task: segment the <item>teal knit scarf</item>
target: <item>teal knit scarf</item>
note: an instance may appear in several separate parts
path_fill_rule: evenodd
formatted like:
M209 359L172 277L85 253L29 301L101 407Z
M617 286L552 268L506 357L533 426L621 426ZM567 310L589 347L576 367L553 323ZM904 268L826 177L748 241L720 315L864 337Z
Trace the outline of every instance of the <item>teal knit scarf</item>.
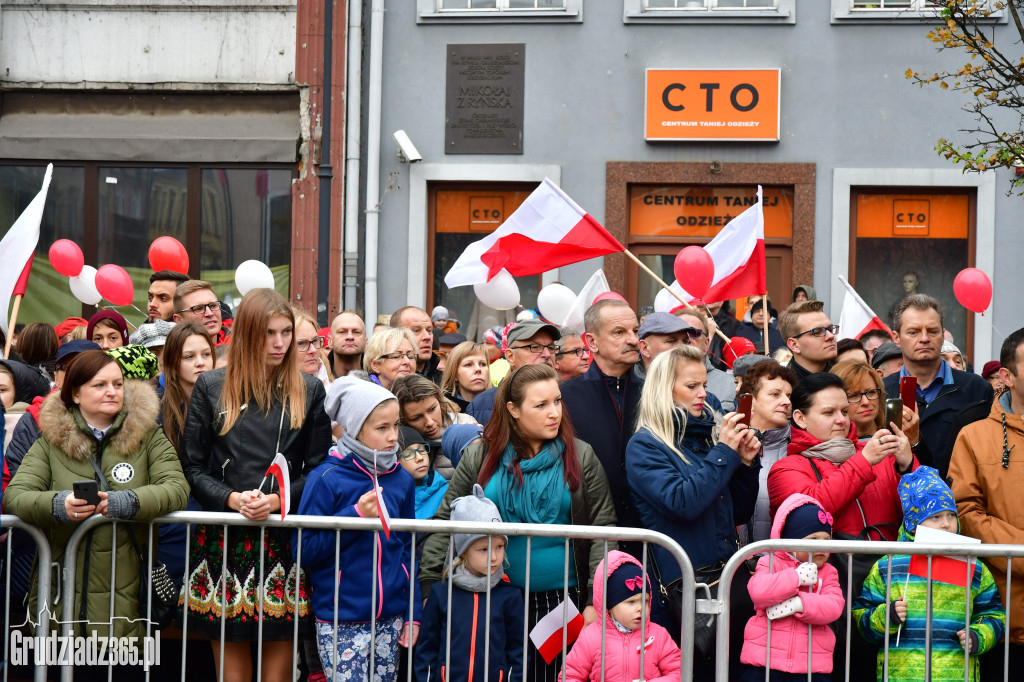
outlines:
M557 439L548 442L534 458L519 460L524 479L522 486L518 486L511 467L516 455L511 442L505 447L501 462L494 475L497 497L496 503L504 521L509 522L552 524L557 522L563 492L566 487L562 463L563 443Z

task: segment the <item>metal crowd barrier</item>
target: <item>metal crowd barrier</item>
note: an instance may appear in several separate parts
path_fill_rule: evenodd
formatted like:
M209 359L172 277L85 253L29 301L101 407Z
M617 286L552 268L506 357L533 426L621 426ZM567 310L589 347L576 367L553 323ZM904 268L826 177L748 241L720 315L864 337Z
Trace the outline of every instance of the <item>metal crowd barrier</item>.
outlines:
M34 618L28 613L29 626L34 623L40 632L49 632L51 610L48 598L51 587L51 568L52 558L48 538L39 528L28 524L17 516L4 514L0 518L0 532L8 532L12 530L24 532L34 541L37 565L47 569L38 571L37 580L39 597ZM4 590L7 597L4 601L4 619L5 627L3 647L3 682L7 682L10 667L9 634L12 628L23 624L10 624L11 564L13 547L12 534L7 535L5 564L8 568L5 572ZM48 669L44 666L37 666L34 672L34 682L46 682Z
M1024 546L987 544L967 545L958 543L934 544L907 542L789 540L765 540L746 545L730 558L723 569L718 602L717 641L715 682L728 682L730 654L729 647L731 581L737 570L745 570L745 561L753 556L768 552L770 557L777 550L789 552L818 552L827 551L834 554L867 554L884 558L898 555L948 556L978 558L1005 558L1007 562L1007 584L1003 608L1010 602L1012 559L1024 557ZM857 626L852 622L853 590L862 586L852 584L853 562L848 560L845 579L846 585L844 615L846 621L845 636L845 668L843 679L849 679L850 663L851 632ZM931 679L932 647L932 561L929 557L927 569L925 680ZM1005 637L1003 645L1004 682L1009 681L1009 635L1011 624L1011 611L1006 608ZM889 627L884 631L883 660L883 679L888 679L890 640ZM892 564L889 560L886 575L882 576L886 583L885 608L889 610L892 594ZM969 584L965 592L965 630L969 630L972 602ZM964 655L964 681L970 681L970 655ZM811 665L810 626L808 626L808 681L812 680ZM771 622L769 620L766 669L770 667ZM965 561L965 572L970 575L968 566Z
M570 564L570 539L584 539L604 543L604 554L607 558L609 541L643 542L643 556L638 558L650 576L647 544L656 544L666 549L679 563L683 584L691 589L683 589L683 613L680 626L683 633L693 631L696 605L693 567L681 547L670 538L657 532L622 527L458 522L426 520L393 519L389 525L392 532L408 532L412 534L412 555L410 559L410 581L417 580L415 549L418 534L450 533L556 538L564 540L566 586ZM152 546L155 524L187 524L185 548L185 584L193 567L188 556L189 538L193 525L220 526L226 533L234 526L266 529L287 528L298 530L297 559L301 563L302 531L314 529L336 531L336 570L341 568L340 545L341 531L380 531L382 527L379 519L290 515L285 521L271 518L263 522L250 522L236 513L177 512L158 518L149 524L149 541ZM66 556L76 556L79 546L90 530L111 520L95 515L81 523L69 539L65 552ZM68 603L74 603L76 587L76 562L64 562L62 592ZM692 639L683 637L681 651L681 682L692 680ZM524 593L523 666L524 674L529 646L529 572L527 572ZM189 636L187 608L182 623L182 642L181 681L185 682L186 653L184 643ZM218 679L223 679L225 618L222 618ZM373 679L373 660L377 623L371 620L370 660L370 679ZM500 682L488 679L489 627L485 631L485 661L483 682ZM297 657L299 650L298 619L294 619L293 652ZM66 617L62 626L62 635L72 636L72 620ZM66 666L61 672L62 682L72 682L73 670ZM373 571L369 583L375 606L377 574ZM409 680L412 675L413 649L406 650ZM263 642L261 601L260 623L256 643L259 650ZM562 660L569 649L563 627ZM602 682L604 678L605 643L602 638ZM414 590L410 589L409 617L413 611ZM261 657L257 656L256 680L260 679ZM111 585L115 580L115 561L111 560ZM581 600L586 601L586 585L581 588ZM528 538L526 560L529 564L530 542ZM261 531L261 557L265 537ZM449 541L449 565L451 561L452 545ZM563 592L563 601L568 598L567 586ZM643 589L646 598L649 584L648 580ZM645 651L641 647L641 671ZM374 560L376 564L377 544L374 544ZM115 523L115 548L118 529ZM486 603L489 609L490 588ZM450 580L448 598L451 604ZM641 631L642 642L647 636ZM337 586L334 599L337 605ZM451 610L448 614L450 628Z

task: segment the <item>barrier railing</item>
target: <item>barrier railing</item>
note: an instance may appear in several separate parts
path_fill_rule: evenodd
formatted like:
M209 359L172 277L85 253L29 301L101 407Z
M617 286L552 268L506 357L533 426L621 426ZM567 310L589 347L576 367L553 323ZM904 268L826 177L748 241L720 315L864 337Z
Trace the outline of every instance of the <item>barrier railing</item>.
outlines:
M29 620L38 627L41 632L49 631L51 608L49 597L51 586L51 572L52 558L48 539L40 529L25 522L17 516L4 514L0 516L0 532L17 531L24 532L35 542L36 562L40 568L37 572L38 597L35 614L29 614ZM9 632L12 627L19 625L10 623L11 572L8 567L4 582L4 590L8 598L4 600L4 621ZM5 631L3 646L3 681L7 682L10 666L10 638ZM45 682L47 678L47 669L45 665L36 666L34 674L35 682ZM6 542L5 563L10 568L13 549L13 536L9 535Z
M720 616L717 623L717 648L715 682L727 682L729 675L730 652L729 647L731 586L734 574L744 566L747 559L766 552L771 556L775 551L796 552L829 552L833 554L868 555L881 558L911 555L927 556L927 578L925 680L931 679L930 668L932 664L932 587L935 580L932 576L932 556L966 557L971 559L988 558L1007 559L1007 580L1004 606L1010 602L1012 559L1024 557L1024 546L987 544L965 545L960 543L928 544L913 542L891 542L827 540L765 540L746 545L730 558L723 569L719 599ZM847 560L845 580L846 587L844 612L841 618L845 618L845 668L842 679L849 679L852 630L857 626L852 622L853 594L862 587L853 583L853 562ZM1004 682L1008 682L1010 611L1006 610L1005 630L1006 639L1003 645ZM890 635L888 626L883 634L883 679L888 679L889 665ZM886 586L884 606L889 610L893 594L891 559L884 578ZM965 631L969 630L972 602L970 588L965 589ZM970 680L970 656L964 655L964 681ZM811 663L810 628L808 628L808 680L811 679ZM769 621L768 640L766 668L770 667L770 642L771 630ZM965 561L965 572L970 586L970 564Z
M458 522L425 520L391 519L390 531L411 533L413 553L410 563L410 580L416 580L415 547L418 534L436 534L468 533L492 536L503 535L531 538L558 538L565 542L565 583L568 584L569 542L574 539L604 542L603 555L607 557L609 542L643 542L643 556L639 557L646 571L648 566L647 545L654 544L662 547L678 562L684 588L681 632L692 632L695 615L694 571L688 557L675 541L657 532L622 527ZM337 535L336 567L340 569L340 533L347 531L380 531L382 527L379 519L290 515L283 521L272 519L262 522L250 522L236 513L177 512L155 519L150 525L150 547L155 524L187 524L185 548L185 581L190 573L188 533L193 525L218 526L226 530L233 527L294 529L298 531L297 559L301 564L302 532L312 530L334 531ZM75 556L83 540L93 528L112 521L101 516L93 516L81 523L69 539L65 551L66 556ZM76 564L67 561L63 567L62 592L73 604L76 588ZM681 681L692 680L692 641L684 638L681 649ZM223 679L224 651L224 617L221 627L219 679ZM525 665L528 646L528 618L524 618L523 660ZM63 618L62 635L72 635L71 618ZM529 572L527 572L524 594L525 610L529 609ZM377 593L377 574L371 571L370 586L375 600ZM375 651L376 621L371 621L371 652ZM64 667L60 675L64 682L71 682L73 671ZM183 642L188 635L187 608L182 621ZM299 647L298 624L296 619L293 646L296 653ZM185 682L185 651L182 647L182 682ZM414 590L410 589L409 616L413 611ZM111 585L116 580L115 565L112 558ZM262 616L256 643L262 644ZM411 675L412 649L406 653ZM563 658L568 649L563 629ZM526 562L529 566L530 543L528 539ZM586 585L582 585L582 600L586 600ZM373 671L373 655L369 661L371 678ZM119 524L115 523L113 531L116 540ZM602 662L605 655L605 646L602 640ZM147 637L151 626L147 615ZM645 650L641 648L641 667ZM485 642L485 657L490 653ZM449 565L452 558L449 542ZM256 680L261 678L258 666ZM646 582L642 592L648 592ZM485 682L488 667L485 662ZM263 662L257 657L257 666Z

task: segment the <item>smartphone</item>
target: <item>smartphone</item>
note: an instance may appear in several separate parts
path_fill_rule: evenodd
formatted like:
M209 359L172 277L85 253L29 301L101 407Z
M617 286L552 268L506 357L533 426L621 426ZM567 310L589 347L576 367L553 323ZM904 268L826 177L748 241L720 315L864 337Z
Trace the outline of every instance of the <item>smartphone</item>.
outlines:
M751 422L751 418L753 395L748 393L738 395L736 412L743 414L743 416L740 421L742 425L749 427Z
M886 411L884 428L889 429L890 423L894 423L896 427L902 430L903 426L903 411L904 403L902 399L897 398L886 400Z
M73 493L76 498L84 500L92 505L98 505L100 501L98 494L98 483L94 480L82 480L73 482Z
M905 405L916 412L917 410L917 378L913 376L905 376L900 378L900 397Z

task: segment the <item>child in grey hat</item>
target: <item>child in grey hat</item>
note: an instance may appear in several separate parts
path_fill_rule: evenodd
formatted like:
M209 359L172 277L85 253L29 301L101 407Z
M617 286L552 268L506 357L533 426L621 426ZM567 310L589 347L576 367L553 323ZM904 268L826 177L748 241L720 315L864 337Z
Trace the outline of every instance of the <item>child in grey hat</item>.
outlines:
M489 641L489 679L497 681L522 682L522 634L524 626L523 595L519 588L512 585L504 574L503 566L507 536L478 533L455 533L452 544L455 559L447 579L451 580L451 602L448 598L449 585L442 581L433 586L424 609L420 639L415 654L415 679L443 679L447 682L460 682L469 679L470 671L484 670L485 642ZM496 504L486 497L480 485L475 483L472 494L455 499L451 505L451 521L458 522L502 523ZM448 610L453 614L475 614L472 618L452 617L449 629Z

